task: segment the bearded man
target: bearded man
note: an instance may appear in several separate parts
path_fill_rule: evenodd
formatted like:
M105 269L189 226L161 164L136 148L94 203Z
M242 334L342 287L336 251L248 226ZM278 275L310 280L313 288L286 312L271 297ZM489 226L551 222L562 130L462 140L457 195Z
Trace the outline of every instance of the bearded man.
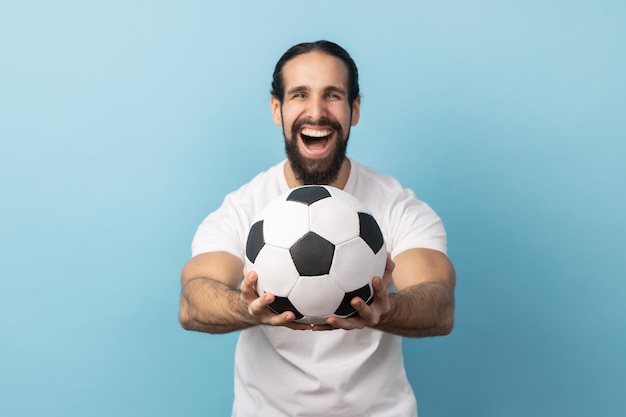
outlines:
M184 267L181 276L180 322L184 329L214 334L241 331L235 353L235 395L232 416L290 416L417 416L417 403L405 373L400 338L446 335L453 329L455 273L447 254L447 237L441 220L431 208L393 178L375 171L345 156L351 127L359 122L361 104L357 66L344 48L326 40L295 45L283 54L275 66L270 102L273 120L282 127L287 158L257 176L237 190L227 195L219 209L209 215L198 227L192 243L192 257ZM372 277L373 301L368 304L356 296L351 303L358 314L348 318L329 317L324 324L309 325L295 322L294 312L275 313L268 308L275 298L268 292L260 296L255 292L256 273L244 271L245 249L248 230L259 213L271 201L291 188L311 184L326 184L342 189L363 201L380 225L389 253L383 277Z

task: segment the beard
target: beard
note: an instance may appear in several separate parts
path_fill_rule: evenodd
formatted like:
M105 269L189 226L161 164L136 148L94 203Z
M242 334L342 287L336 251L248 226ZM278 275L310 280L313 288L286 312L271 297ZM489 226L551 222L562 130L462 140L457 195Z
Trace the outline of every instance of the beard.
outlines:
M349 136L349 129L345 137L341 125L337 122L324 117L316 122L304 119L296 121L292 127L291 135L291 139L287 138L283 124L283 133L287 157L297 180L304 185L329 185L337 179L341 167L346 158L346 153ZM298 146L298 139L300 128L305 124L319 126L328 126L334 129L336 134L335 143L335 149L326 157L319 159L313 159L303 156L300 152Z

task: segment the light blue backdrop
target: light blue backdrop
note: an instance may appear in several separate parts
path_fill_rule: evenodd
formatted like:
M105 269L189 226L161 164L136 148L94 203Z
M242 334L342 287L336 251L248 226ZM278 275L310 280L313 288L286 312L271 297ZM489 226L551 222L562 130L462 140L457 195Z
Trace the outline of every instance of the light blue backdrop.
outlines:
M0 233L0 416L226 416L231 406L234 335L214 336L184 332L178 325L179 270L190 255L189 243L200 220L219 205L224 195L283 157L282 136L271 120L268 101L270 76L275 62L286 48L297 42L325 38L339 42L350 51L360 67L363 98L361 123L353 130L348 154L398 178L438 211L448 228L450 253L458 272L456 329L449 338L405 340L406 364L423 416L626 416L626 379L626 287L624 265L626 242L626 8L623 1L330 1L188 2L147 1L3 1L0 5Z

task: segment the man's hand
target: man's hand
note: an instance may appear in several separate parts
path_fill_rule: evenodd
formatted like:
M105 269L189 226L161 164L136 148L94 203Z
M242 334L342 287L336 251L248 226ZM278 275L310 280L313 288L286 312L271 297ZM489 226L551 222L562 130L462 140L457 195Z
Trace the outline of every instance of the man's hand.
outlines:
M311 326L307 324L294 322L295 318L295 314L289 311L277 314L268 307L274 300L274 295L267 292L259 296L256 290L256 283L258 278L257 273L253 271L246 274L240 286L240 298L247 306L248 314L263 324L275 326L284 326L296 330L310 330Z
M351 305L356 309L357 314L349 318L329 317L324 325L314 325L312 329L316 331L342 329L346 330L359 329L376 326L379 322L382 315L390 311L390 306L389 296L387 290L392 281L392 273L395 266L388 253L383 277L374 277L372 281L372 286L374 290L372 301L369 305L360 297L356 297L351 301Z

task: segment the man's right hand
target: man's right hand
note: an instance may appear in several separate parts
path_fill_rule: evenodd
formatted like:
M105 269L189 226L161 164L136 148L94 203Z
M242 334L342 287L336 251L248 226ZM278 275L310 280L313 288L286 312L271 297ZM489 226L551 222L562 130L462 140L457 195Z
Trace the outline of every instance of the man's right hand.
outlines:
M256 290L256 284L258 277L255 271L247 272L240 286L241 299L247 306L249 315L258 320L260 324L276 326L284 326L296 330L312 330L309 324L294 322L295 318L295 313L288 311L277 314L268 307L274 300L274 295L267 292L259 296Z

